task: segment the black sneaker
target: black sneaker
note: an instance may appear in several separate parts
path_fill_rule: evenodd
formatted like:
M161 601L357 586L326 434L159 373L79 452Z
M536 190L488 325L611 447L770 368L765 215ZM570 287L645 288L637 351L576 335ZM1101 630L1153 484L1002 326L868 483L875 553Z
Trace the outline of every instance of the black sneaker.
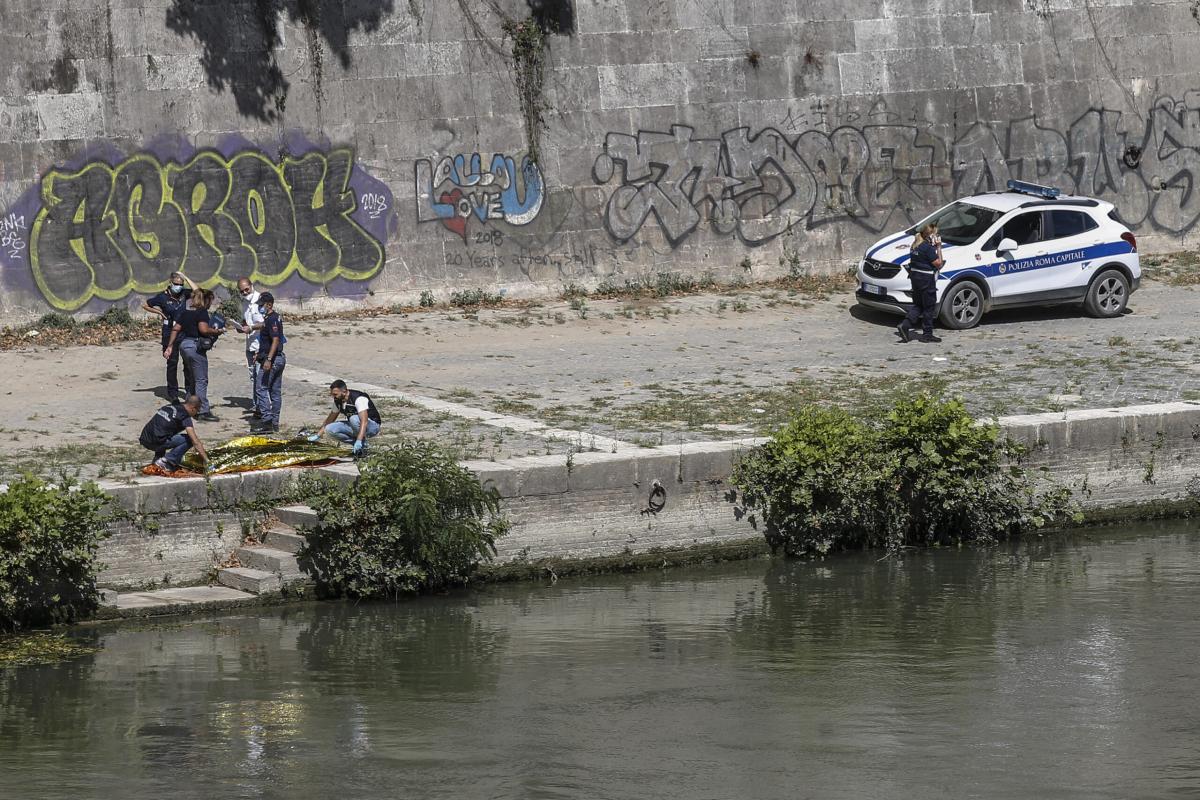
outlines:
M250 424L249 428L252 433L267 433L272 432L273 427L271 423L267 422L257 422L257 421Z
M270 426L271 431L274 432L279 432L280 428L279 424L275 423Z
M206 412L196 416L196 419L203 421L210 422L215 422L220 421L218 417L210 412Z
M942 339L931 333L929 334L923 334L919 339L920 342L925 343L941 343Z
M897 333L904 343L908 343L910 340L910 330L907 321L907 319L899 324L896 328Z

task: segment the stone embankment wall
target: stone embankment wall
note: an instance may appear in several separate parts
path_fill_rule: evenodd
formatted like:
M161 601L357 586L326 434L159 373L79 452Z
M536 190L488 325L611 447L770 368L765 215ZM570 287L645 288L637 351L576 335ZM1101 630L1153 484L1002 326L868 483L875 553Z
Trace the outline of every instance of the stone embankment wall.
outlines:
M533 457L501 462L466 462L467 466L499 489L513 531L499 542L497 564L515 566L585 559L610 559L656 552L734 545L762 539L743 514L729 480L735 459L759 440L741 440L645 449L631 454L583 453L571 457ZM1071 487L1086 510L1095 515L1196 510L1200 491L1200 405L1176 403L1002 418L1002 430L1030 448L1027 466L1041 477ZM114 536L104 543L101 556L108 566L100 582L115 588L204 581L240 543L245 526L253 525L293 483L299 471L278 470L202 480L149 478L105 487L133 517L114 523ZM338 465L324 470L347 482L356 476L354 465Z
M1194 243L1200 198L1192 189L1200 162L1200 23L1194 0L384 0L348 3L237 0L5 0L0 30L0 314L14 322L50 311L96 313L114 304L134 307L180 267L206 287L229 287L244 274L273 289L285 309L405 302L475 287L517 295L557 293L564 284L622 283L658 272L735 279L770 277L792 269L842 270L859 258L865 245L953 198L1024 178L1112 201L1147 250ZM544 109L545 128L535 148L515 76L522 70L504 22L524 20L550 31L544 53L544 83L531 94Z

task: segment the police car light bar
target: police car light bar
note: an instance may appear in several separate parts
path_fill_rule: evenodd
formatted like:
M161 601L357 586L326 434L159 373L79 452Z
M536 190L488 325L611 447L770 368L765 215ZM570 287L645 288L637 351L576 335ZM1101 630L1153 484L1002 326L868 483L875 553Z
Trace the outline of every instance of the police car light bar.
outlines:
M1060 190L1054 187L1045 186L1027 182L1015 180L1009 180L1006 187L1010 191L1034 195L1049 199L1056 199L1060 194Z

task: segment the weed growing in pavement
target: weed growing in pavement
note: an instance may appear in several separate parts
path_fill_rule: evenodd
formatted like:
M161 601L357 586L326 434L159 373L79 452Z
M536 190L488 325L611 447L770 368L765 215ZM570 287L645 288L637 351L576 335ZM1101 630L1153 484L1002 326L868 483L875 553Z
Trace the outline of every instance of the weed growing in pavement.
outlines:
M606 281L598 286L592 296L599 298L646 298L651 297L662 298L679 294L684 294L718 289L719 285L710 271L697 278L679 273L660 272L653 275L647 275L625 280L623 286Z
M1193 251L1182 251L1174 253L1150 255L1143 258L1141 262L1147 279L1160 281L1172 286L1190 286L1200 284L1200 254Z
M472 308L483 306L493 306L500 305L503 301L503 297L498 294L489 292L481 288L475 288L452 292L450 298L450 305L455 307Z
M161 324L157 316L151 320L134 319L126 308L114 305L100 315L81 321L67 315L55 312L44 315L35 322L27 325L0 329L0 351L31 343L43 345L106 345L121 342L157 338L161 329Z

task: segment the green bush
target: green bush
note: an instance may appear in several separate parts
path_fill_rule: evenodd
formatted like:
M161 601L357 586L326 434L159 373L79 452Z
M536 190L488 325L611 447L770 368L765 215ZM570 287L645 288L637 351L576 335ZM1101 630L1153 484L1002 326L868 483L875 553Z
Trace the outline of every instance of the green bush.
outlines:
M494 306L503 303L503 297L499 294L489 292L481 288L470 289L452 292L449 300L450 306L468 308L480 306Z
M77 326L74 318L69 315L56 312L46 313L36 321L32 327L34 329L53 329L70 330Z
M960 402L926 394L898 404L883 420L865 422L839 410L805 407L766 444L750 453L736 468L732 481L743 493L743 504L763 518L765 536L772 549L792 555L817 555L848 548L883 547L892 553L908 546L990 542L1037 529L1070 511L1070 492L1059 487L1038 493L1021 467L1022 448L999 435L995 425L979 425Z
M243 320L243 306L240 296L236 296L231 294L223 299L215 311L223 317L229 326L230 331L235 323L240 324Z
M127 308L123 306L111 306L101 314L84 322L84 328L95 327L105 325L128 328L136 327L140 324L135 321Z
M348 487L329 478L307 476L302 480L301 496L317 513L320 521L316 529L306 531L306 544L300 554L324 594L362 598L392 598L407 593L465 583L479 562L495 555L494 541L508 529L499 512L499 493L493 488L484 488L473 474L461 467L446 451L429 442L409 440L360 462L360 476Z
M30 475L12 482L0 496L0 631L10 631L31 626L70 621L95 609L99 598L95 582L98 566L96 559L99 542L107 536L106 513L111 499L93 483L77 486L65 480L56 487Z

